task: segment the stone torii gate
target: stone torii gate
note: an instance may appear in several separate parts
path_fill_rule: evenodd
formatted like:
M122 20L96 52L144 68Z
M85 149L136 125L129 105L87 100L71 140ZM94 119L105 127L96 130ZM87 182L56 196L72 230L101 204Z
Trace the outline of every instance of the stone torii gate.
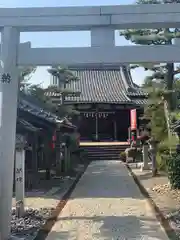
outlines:
M178 46L135 46L115 47L114 31L117 29L136 28L159 28L180 27L180 4L166 4L164 5L136 5L114 6L86 7L41 8L32 8L0 9L0 26L2 35L0 65L1 80L0 85L0 180L0 239L6 240L9 236L10 232L13 175L16 126L18 85L18 65L23 66L51 65L60 64L66 65L73 64L81 64L85 63L92 64L112 64L116 63L123 64L149 62L180 62L180 50ZM29 46L23 47L19 47L20 39L20 32L47 31L79 31L87 30L91 31L91 47L79 48L32 48Z

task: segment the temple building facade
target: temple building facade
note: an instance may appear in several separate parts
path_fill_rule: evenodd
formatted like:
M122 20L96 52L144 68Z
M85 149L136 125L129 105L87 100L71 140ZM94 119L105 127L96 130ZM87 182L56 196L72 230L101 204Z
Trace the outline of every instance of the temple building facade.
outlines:
M130 109L137 109L137 125L138 123L138 116L143 113L144 106L147 102L147 94L138 86L133 82L129 68L125 66L104 65L98 66L91 66L85 65L83 66L71 66L67 67L79 78L79 81L71 82L67 88L72 90L81 92L80 96L76 97L66 97L65 102L68 105L73 105L80 113L79 130L81 137L81 141L128 141L128 133L130 125ZM49 91L48 95L52 97L56 101L60 98L60 94ZM58 80L52 77L50 84L58 86Z

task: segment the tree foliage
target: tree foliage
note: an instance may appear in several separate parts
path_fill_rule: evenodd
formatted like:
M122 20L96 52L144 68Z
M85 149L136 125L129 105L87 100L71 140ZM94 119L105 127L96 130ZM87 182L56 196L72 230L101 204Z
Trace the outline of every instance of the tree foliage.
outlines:
M46 89L47 93L48 91L52 92L59 93L60 97L59 101L56 105L56 111L58 111L58 115L64 116L68 117L69 115L70 117L75 115L79 114L79 112L75 110L73 106L71 105L67 105L66 102L66 98L69 97L76 96L76 97L80 96L80 92L76 91L75 93L71 88L70 90L69 86L71 82L75 82L79 80L73 73L72 71L65 67L64 67L59 66L48 69L48 71L51 75L57 79L58 83L56 86L50 86Z
M150 120L150 121L147 127L151 129L151 134L157 141L161 141L166 138L167 138L167 126L164 109L163 94L164 94L163 91L160 90L156 88L151 88L151 91L149 91L149 100L147 105L145 106L144 111L144 118Z
M35 73L36 69L37 68L31 67L27 67L29 68L20 68L19 71L19 90L25 94L31 95L33 97L41 103L43 104L46 109L55 113L56 111L56 110L53 105L50 98L45 95L45 93L46 89L42 88L41 85L42 84L34 84L30 83L31 78L34 73Z
M180 188L180 177L179 173L180 165L180 159L179 154L173 154L172 149L174 151L177 141L176 137L171 134L170 128L172 111L176 108L177 104L177 98L175 98L177 93L180 88L180 82L178 78L178 74L180 73L180 66L175 67L174 63L158 64L149 63L147 64L139 63L131 66L132 70L138 67L144 67L145 71L150 70L150 75L146 77L144 81L143 86L149 93L149 99L147 106L145 106L144 115L149 121L149 126L151 130L151 134L154 139L160 142L157 149L157 155L159 158L158 164L162 167L168 170L168 174L170 181L172 187L176 188ZM173 39L180 38L180 28L159 28L157 29L129 29L120 31L120 35L126 37L124 38L138 45L173 45ZM180 3L180 0L138 0L135 4L165 4ZM172 140L173 136L176 139L172 145Z
M180 171L180 154L176 153L173 153L175 154L171 154L173 155L167 159L167 165L168 177L172 188L175 189L180 189L180 173L179 175Z
M19 71L19 87L20 91L25 92L29 89L27 88L32 84L29 81L34 73L35 73L36 69L37 68L31 67L27 67L29 68L20 68Z
M169 28L160 28L156 29L129 29L121 31L120 30L120 35L125 37L125 39L129 40L134 43L140 45L169 45L173 44L172 41L175 38L179 38L180 36L180 29L178 28L171 29ZM165 87L169 90L173 89L174 80L176 75L180 72L180 68L178 66L176 70L174 68L174 64L172 63L168 63L163 65L163 67L160 63L159 65L155 65L151 63L145 65L142 63L143 64L131 66L134 68L141 66L142 66L147 70L151 70L152 72L151 76L148 79L148 83L149 85L152 80L157 80L163 82ZM180 3L180 0L139 0L135 2L137 3L135 4L163 4Z

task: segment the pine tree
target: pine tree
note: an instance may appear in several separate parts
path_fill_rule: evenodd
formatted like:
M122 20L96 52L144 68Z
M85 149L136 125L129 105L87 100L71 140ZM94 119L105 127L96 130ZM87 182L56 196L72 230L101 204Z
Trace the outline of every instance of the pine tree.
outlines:
M144 114L143 118L151 120L150 121L147 127L151 129L151 134L157 141L161 141L167 138L168 136L167 126L165 113L164 110L164 92L159 89L155 88L148 89L150 89L149 94L149 100L147 104L144 109Z
M32 84L28 81L31 79L33 73L34 74L36 70L37 69L33 67L29 67L27 68L20 68L19 71L19 89L20 91L25 93L26 91L27 93L28 87Z
M136 44L141 45L171 45L173 44L172 40L176 38L180 38L180 29L177 28L173 29L166 28L166 29L161 28L159 29L129 29L121 31L120 30L120 35L125 37L126 39L131 41ZM146 79L146 84L151 85L152 87L153 81L155 81L163 83L163 87L168 90L171 91L173 88L175 79L177 74L180 73L180 67L177 67L175 71L174 67L174 63L171 63L155 65L152 63L148 63L150 64L133 65L132 68L137 68L135 67L143 66L145 70L151 70L153 74ZM180 3L180 0L139 0L135 2L137 3L135 4L163 4ZM172 95L171 93L170 100L170 106L172 109Z
M80 96L80 92L75 92L72 90L68 88L68 86L71 82L75 82L79 80L68 68L62 67L58 66L60 67L53 67L47 70L53 77L57 78L58 82L57 86L50 86L45 90L47 91L54 92L60 95L60 101L56 104L56 108L58 112L58 115L64 117L71 117L78 114L78 111L75 110L72 105L67 105L66 102L66 98L72 96L70 97Z

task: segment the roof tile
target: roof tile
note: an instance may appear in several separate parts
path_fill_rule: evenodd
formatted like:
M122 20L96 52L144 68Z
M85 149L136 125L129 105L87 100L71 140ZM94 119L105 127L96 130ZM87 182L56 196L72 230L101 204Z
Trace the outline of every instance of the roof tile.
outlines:
M114 70L80 70L78 71L73 71L74 75L78 77L80 81L72 82L69 84L68 88L70 88L74 91L80 91L81 93L80 97L67 97L66 100L70 101L75 100L78 102L101 102L118 103L116 102L127 103L132 101L126 96L125 92L126 90L122 80L120 71Z
M75 68L69 68L75 76L79 78L79 81L73 82L67 85L67 88L72 90L74 92L78 91L81 92L80 97L70 96L66 97L66 102L87 103L91 102L96 103L107 103L130 104L135 102L131 100L131 95L133 98L138 97L145 97L146 95L140 88L134 87L133 83L131 79L125 79L130 77L126 72L126 67L122 66L122 67L99 68L91 67L78 68L74 67ZM50 92L50 93L46 95L55 96L55 94Z

